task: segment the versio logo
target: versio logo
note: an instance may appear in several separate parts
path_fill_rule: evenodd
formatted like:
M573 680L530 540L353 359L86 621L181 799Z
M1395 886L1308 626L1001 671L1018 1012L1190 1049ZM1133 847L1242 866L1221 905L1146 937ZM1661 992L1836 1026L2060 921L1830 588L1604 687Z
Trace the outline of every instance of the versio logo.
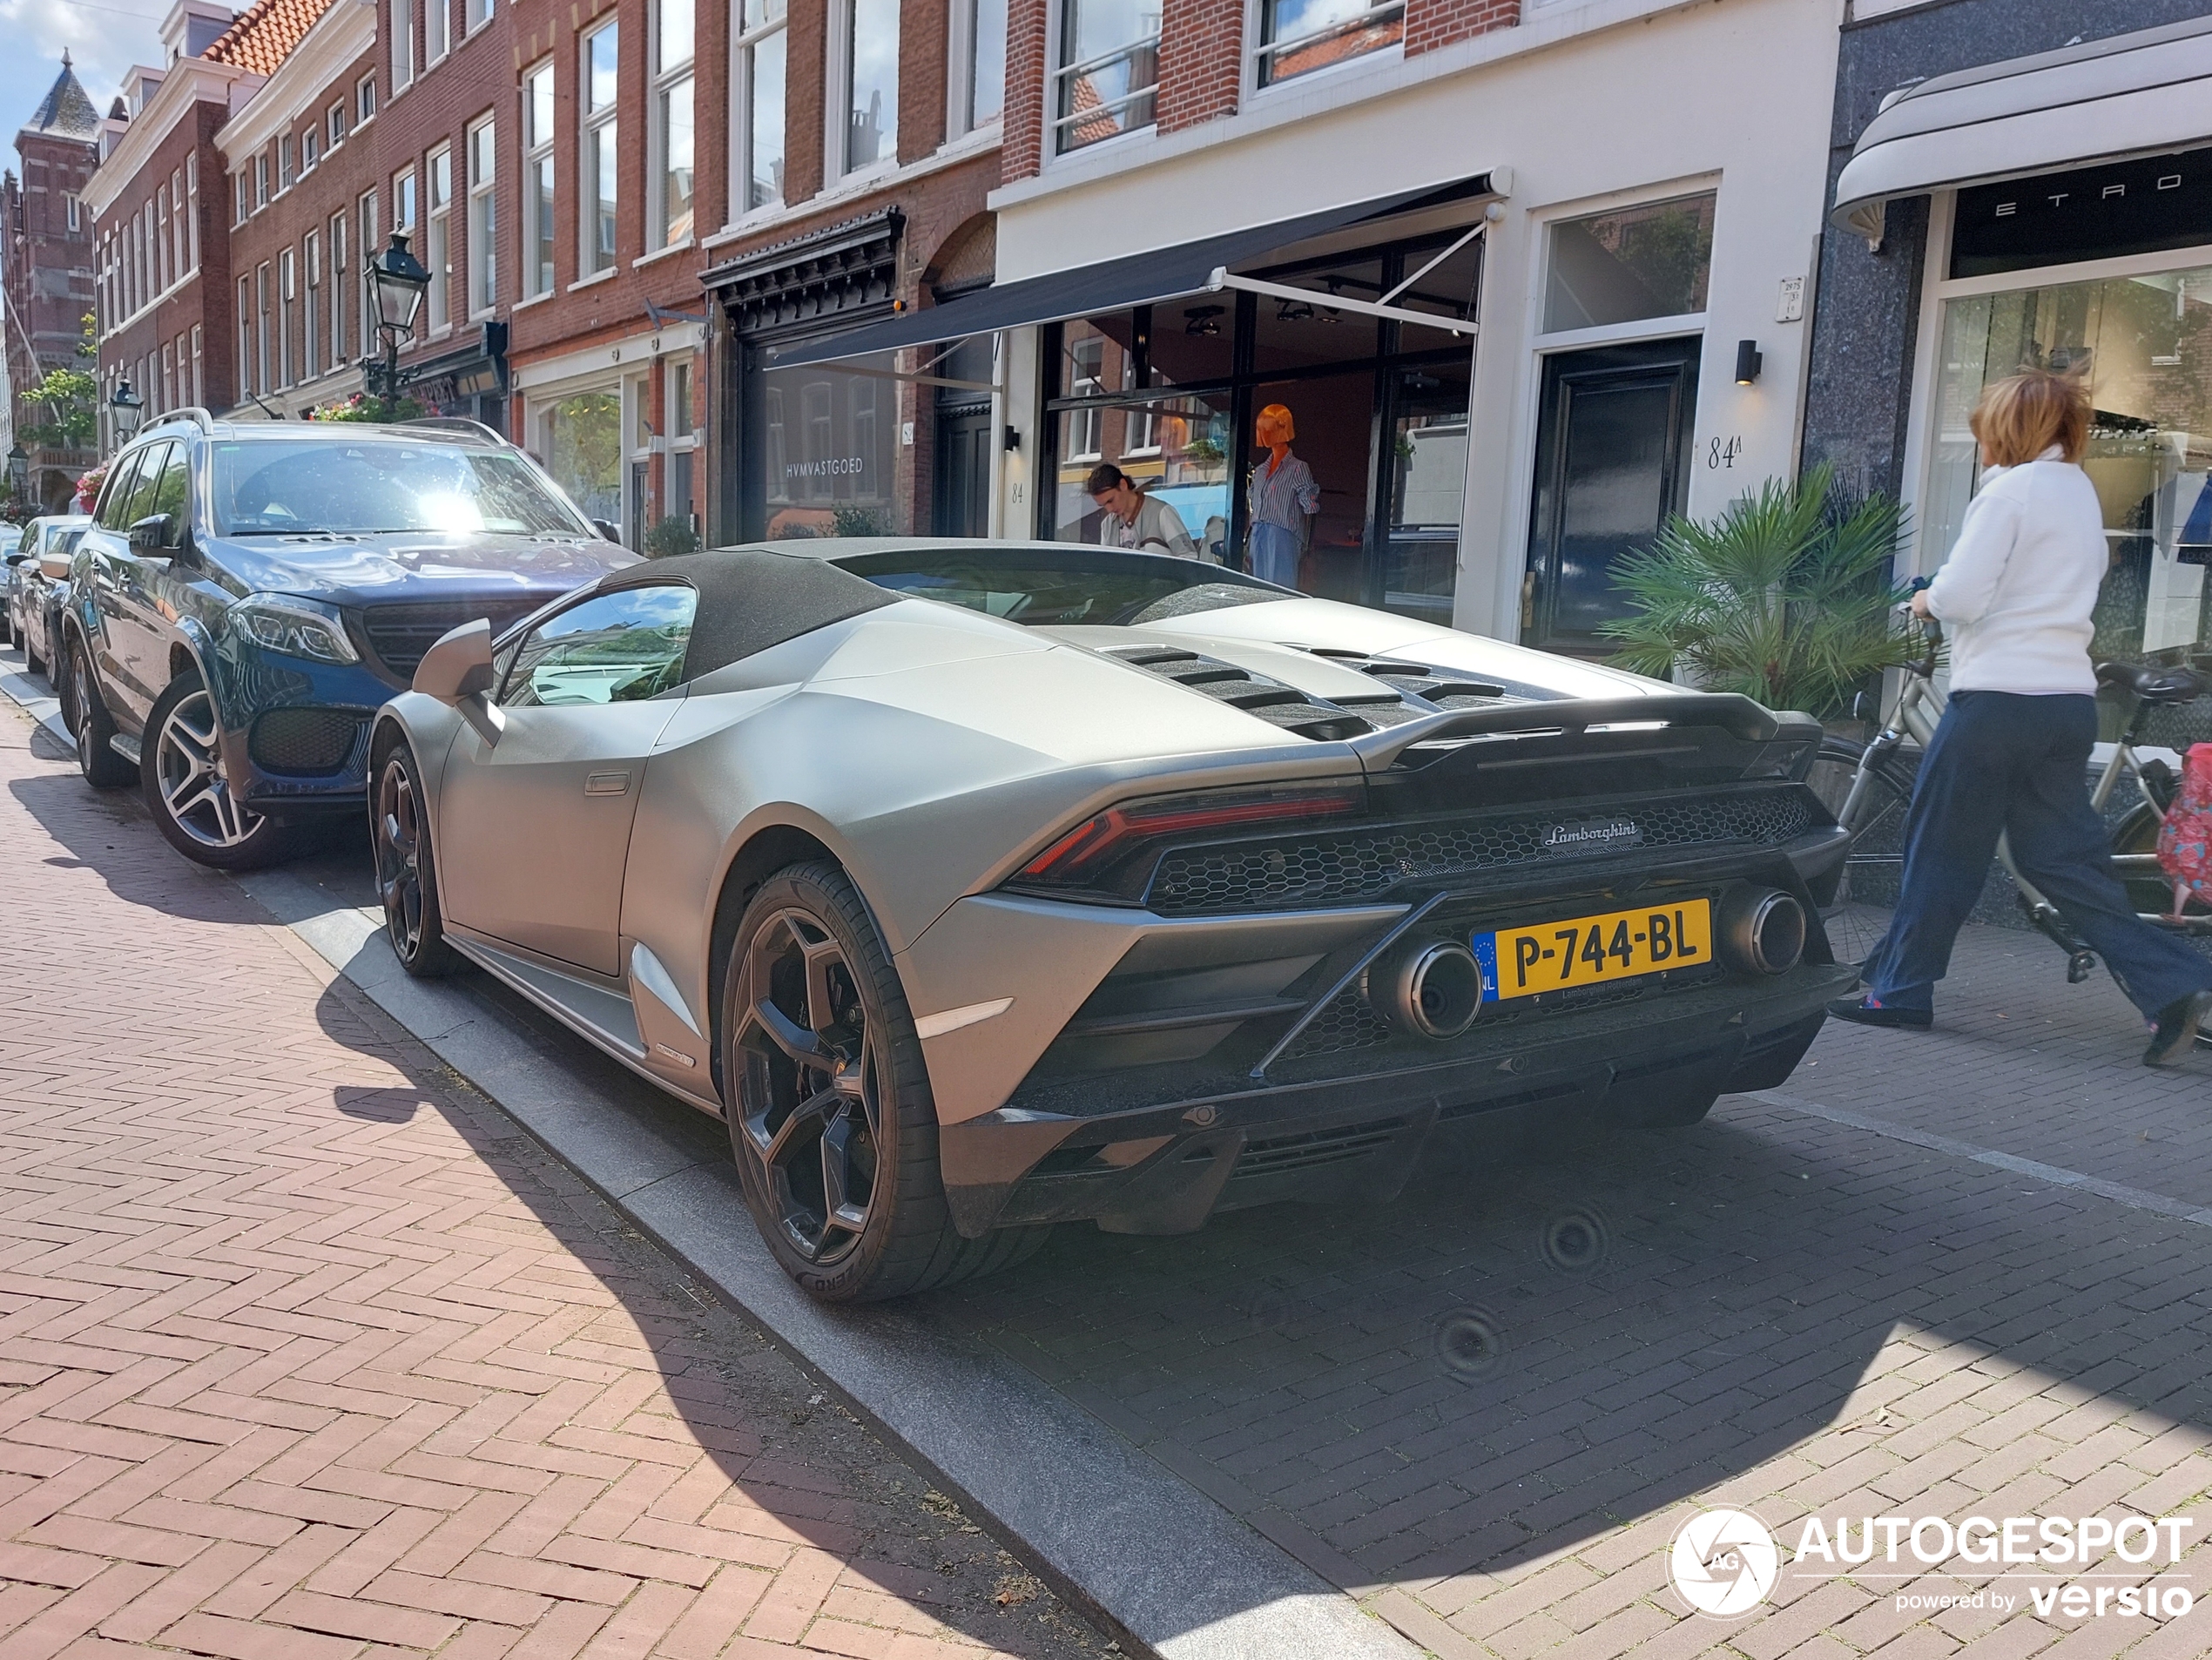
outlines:
M1675 1535L1670 1549L1669 1568L1673 1585L1693 1610L1729 1619L1747 1614L1762 1603L1774 1588L1779 1570L1779 1549L1772 1533L1757 1517L1736 1509L1705 1510L1688 1520Z

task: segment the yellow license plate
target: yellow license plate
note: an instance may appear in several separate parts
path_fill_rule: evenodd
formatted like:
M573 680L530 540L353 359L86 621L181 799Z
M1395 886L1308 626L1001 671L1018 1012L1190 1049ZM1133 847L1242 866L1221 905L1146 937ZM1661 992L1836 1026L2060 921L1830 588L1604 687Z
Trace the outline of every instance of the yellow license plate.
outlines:
M1713 959L1710 901L1700 899L1524 926L1474 935L1470 946L1482 968L1485 1001L1498 1001L1614 982L1683 967L1701 967Z

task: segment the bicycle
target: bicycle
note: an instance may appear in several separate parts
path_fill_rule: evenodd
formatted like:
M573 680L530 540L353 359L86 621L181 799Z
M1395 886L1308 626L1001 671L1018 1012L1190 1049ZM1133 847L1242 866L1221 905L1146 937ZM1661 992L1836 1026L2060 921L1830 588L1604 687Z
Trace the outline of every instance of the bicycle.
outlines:
M1948 702L1932 678L1943 640L1939 622L1919 618L1927 648L1919 660L1906 665L1896 706L1878 736L1864 746L1831 735L1820 745L1809 782L1853 837L1834 902L1823 912L1839 958L1862 961L1874 941L1854 904L1892 902L1903 860L1903 831L1914 776L1898 754L1908 736L1925 751ZM2142 921L2190 935L2212 935L2212 913L2190 897L2181 913L2174 913L2175 890L2155 856L2156 841L2180 781L2163 759L2143 760L2135 752L2148 712L2161 706L2188 703L2212 689L2204 678L2188 668L2105 662L2095 665L2098 682L2134 698L2123 728L2092 790L2091 803L2109 822L2111 805L2122 777L2131 780L2140 798L2111 830L2112 867ZM2000 836L1996 857L2016 887L2018 901L2035 928L2067 953L2068 983L2085 982L2099 965L2095 952L2070 928L2057 908L2019 872L2006 840Z

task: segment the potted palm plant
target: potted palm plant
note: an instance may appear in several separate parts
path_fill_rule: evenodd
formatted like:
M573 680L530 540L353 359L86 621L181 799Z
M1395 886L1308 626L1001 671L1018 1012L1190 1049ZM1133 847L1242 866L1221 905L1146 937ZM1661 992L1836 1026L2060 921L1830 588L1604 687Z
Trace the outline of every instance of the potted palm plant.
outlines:
M1636 604L1633 614L1602 625L1621 647L1612 661L1637 672L1750 696L1771 708L1800 710L1834 723L1846 714L1857 693L1885 670L1911 661L1918 653L1895 624L1894 610L1909 591L1893 581L1893 562L1905 528L1903 509L1887 495L1845 490L1824 463L1794 481L1772 479L1703 523L1676 516L1665 525L1649 549L1621 562L1614 581Z

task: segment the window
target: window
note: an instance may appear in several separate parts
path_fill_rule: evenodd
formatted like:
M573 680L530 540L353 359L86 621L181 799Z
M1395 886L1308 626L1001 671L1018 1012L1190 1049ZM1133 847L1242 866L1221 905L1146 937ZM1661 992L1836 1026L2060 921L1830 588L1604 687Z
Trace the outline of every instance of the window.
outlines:
M320 132L318 125L311 124L301 131L300 137L300 171L303 175L314 170L320 154Z
M165 341L162 346L158 388L153 402L155 413L160 413L177 407L175 394L175 370L173 346Z
M252 385L252 288L250 276L242 275L238 279L237 327L235 381L239 395L235 402L244 403L246 394Z
M786 0L732 0L732 179L744 183L732 189L729 213L732 219L752 211L779 205L783 198L786 116Z
M294 383L294 367L293 351L297 292L295 253L287 246L280 253L279 260L278 383L280 387L289 387Z
M253 208L257 213L265 207L268 200L269 162L267 151L264 149L257 153L253 159Z
M1710 193L1657 203L1649 203L1555 223L1551 227L1543 325L1546 333L1703 312L1711 255L1716 198Z
M363 77L357 85L355 91L356 125L367 124L374 117L377 108L377 85L374 72Z
M143 449L126 454L112 465L98 504L96 521L102 529L115 531L126 530L130 521L125 517L135 493L138 473L146 452Z
M524 79L522 111L524 149L523 196L523 288L526 298L550 293L554 286L554 122L553 67L550 59L529 72Z
M896 159L898 145L897 91L900 59L900 0L845 0L836 15L845 30L842 55L846 95L842 152L833 171L848 173Z
M142 480L154 481L138 509L140 516L153 515L166 516L168 523L161 545L175 549L182 544L189 503L189 454L185 444L172 443L165 447L158 473L150 461L142 472Z
M270 267L264 263L258 267L255 274L255 300L256 344L254 383L257 390L265 395L271 389L272 360L270 330Z
M243 171L231 176L233 191L233 225L242 225L247 217L249 195L247 176Z
M417 203L416 174L410 167L395 175L392 182L393 205L391 230L395 233L413 235L417 228Z
M379 248L379 206L376 192L373 190L361 195L358 204L362 291L359 334L361 354L365 359L377 352L381 344L373 335L375 314L371 303L371 280L368 274L368 264Z
M550 618L524 637L516 651L499 701L509 706L596 705L643 699L679 685L698 594L688 584L667 584L624 589L583 601Z
M490 22L494 10L494 0L465 0L465 28L471 34Z
M950 131L956 135L992 125L1001 119L1004 100L1008 0L954 0L951 15L954 33L948 59L954 67L951 80Z
M618 57L618 25L611 22L587 36L583 54L584 128L583 137L582 195L584 207L582 267L587 274L611 269L615 263L619 168L616 114Z
M334 149L342 143L348 132L347 106L342 98L329 106L326 113L325 124L328 148ZM365 86L374 84L364 82Z
M170 236L170 217L168 199L165 192L158 192L153 206L156 220L154 254L156 265L153 289L156 294L165 290L173 277L171 258L172 246Z
M450 46L450 0L424 0L423 22L424 43L423 58L426 66L435 64L445 56Z
M428 158L428 225L424 261L432 275L426 300L429 328L434 334L445 328L452 322L450 216L452 174L450 147L441 147Z
M331 280L328 287L329 365L334 369L347 361L345 319L347 283L350 270L347 256L347 216L342 212L331 217L328 226L328 248Z
M179 253L179 262L181 271L187 273L198 271L196 157L188 157L181 175L172 174L172 192L176 206L173 219L176 228Z
M1406 18L1406 0L1261 0L1260 44L1256 53L1258 84L1271 84L1404 43Z
M654 132L651 138L655 152L654 245L664 247L688 240L693 232L694 143L694 10L692 0L661 0L656 8Z
M81 216L80 199L78 194L72 192L64 192L64 198L68 230L73 234L80 230Z
M318 376L320 351L320 298L322 291L321 238L319 232L311 230L303 237L302 257L305 273L301 334L301 379L311 381Z
M277 142L277 169L279 194L290 188L294 180L294 141L293 134L288 132L280 136Z
M190 332L191 381L192 404L205 408L206 402L203 373L202 325L195 323Z
M395 95L411 84L415 74L415 0L389 0L391 18L389 68L391 79Z
M497 300L496 249L496 161L494 120L487 117L469 129L467 138L468 178L468 220L466 236L468 280L468 310L471 317L489 313Z
M1157 79L1162 0L1064 0L1059 67L1055 71L1054 147L1062 153L1153 124Z

